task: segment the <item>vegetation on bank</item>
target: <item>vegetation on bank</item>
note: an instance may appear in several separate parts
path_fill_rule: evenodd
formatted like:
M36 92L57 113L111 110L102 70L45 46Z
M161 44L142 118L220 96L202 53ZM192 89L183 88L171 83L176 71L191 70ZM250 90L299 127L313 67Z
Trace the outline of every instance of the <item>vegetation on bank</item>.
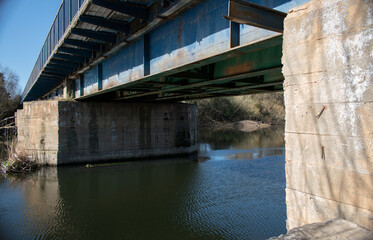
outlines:
M0 159L1 171L5 173L22 173L34 170L37 166L34 161L32 161L28 155L20 150L16 146L16 130L14 114L17 109L21 107L21 98L17 75L15 74L7 68L2 68L0 65Z
M19 81L17 75L7 68L2 68L0 65L0 120L10 117L14 116L14 112L15 112L17 108L20 108L21 100L20 88L18 83Z
M279 92L274 93L266 93L260 94L229 97L222 97L190 101L190 102L198 105L199 109L199 125L203 127L210 126L216 126L222 123L235 123L247 120L264 123L271 125L281 125L285 123L284 117L285 117L283 93Z
M8 144L7 149L7 156L3 162L1 164L1 168L2 172L6 174L9 173L23 173L30 172L38 168L38 164L29 157L28 154L16 149L16 140L14 139Z

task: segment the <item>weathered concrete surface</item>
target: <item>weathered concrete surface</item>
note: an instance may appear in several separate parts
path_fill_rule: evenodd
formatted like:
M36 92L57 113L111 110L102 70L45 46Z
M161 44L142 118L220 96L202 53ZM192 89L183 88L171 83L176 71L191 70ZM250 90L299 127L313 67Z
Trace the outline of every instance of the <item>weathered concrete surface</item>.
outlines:
M297 240L301 239L304 240L313 239L334 240L332 239L347 240L349 239L354 240L369 240L373 239L373 232L366 230L351 222L341 219L334 219L324 222L320 223L316 223L305 225L301 227L295 228L289 231L286 235L282 235L278 237L269 238L272 240Z
M373 88L373 0L314 0L290 11L284 23L283 64L286 118L285 136L286 140L286 175L287 187L286 192L288 229L315 222L322 222L329 219L338 218L347 219L369 230L373 230Z
M134 103L90 102L84 103L72 101L38 101L36 102L24 102L24 109L17 112L18 139L18 147L37 157L39 164L58 165L70 163L89 162L135 158L153 157L169 155L188 154L197 151L198 131L197 133L198 110L196 105L176 103L159 103L155 104L145 103Z

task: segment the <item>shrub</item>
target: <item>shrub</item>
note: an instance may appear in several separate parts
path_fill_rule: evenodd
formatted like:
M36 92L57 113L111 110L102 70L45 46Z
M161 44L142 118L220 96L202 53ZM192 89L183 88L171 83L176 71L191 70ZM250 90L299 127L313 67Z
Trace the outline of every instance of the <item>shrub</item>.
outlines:
M5 161L1 163L1 168L4 173L23 173L30 172L36 169L37 169L38 165L35 161L33 161L30 157L25 151L19 150L16 149L16 143L17 143L16 139L13 139L7 147L8 159Z
M284 124L284 104L283 93L262 93L264 94L248 95L229 97L221 97L190 101L193 103L197 104L199 108L199 121L200 125L208 125L212 122L233 122L245 120L250 120L273 124Z

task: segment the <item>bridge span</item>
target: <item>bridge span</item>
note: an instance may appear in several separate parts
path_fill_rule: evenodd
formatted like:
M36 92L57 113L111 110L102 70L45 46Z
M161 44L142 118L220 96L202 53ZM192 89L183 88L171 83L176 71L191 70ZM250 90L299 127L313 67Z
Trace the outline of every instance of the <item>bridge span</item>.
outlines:
M121 1L95 0L65 0L61 5L24 92L22 99L26 101L67 96L79 100L173 101L210 97L248 94L266 91L281 91L283 80L281 69L283 19L286 15L286 11L308 1L304 0L256 1L259 5L239 0L166 0L162 1L146 0L125 2Z
M197 153L198 138L198 106L179 102L183 100L279 91L284 91L286 118L285 130L286 148L286 179L287 225L289 229L306 224L334 218L344 218L373 231L373 62L373 0L265 0L261 1L231 0L63 0L22 96L23 110L17 110L18 146L41 164L56 165Z

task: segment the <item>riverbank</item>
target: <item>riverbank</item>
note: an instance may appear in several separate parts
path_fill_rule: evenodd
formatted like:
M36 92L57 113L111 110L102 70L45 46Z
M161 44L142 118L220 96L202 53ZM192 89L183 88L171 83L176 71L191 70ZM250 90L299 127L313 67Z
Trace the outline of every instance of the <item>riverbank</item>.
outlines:
M244 132L251 132L275 126L278 126L283 127L283 124L270 124L257 121L247 120L242 120L244 121L228 122L212 121L208 124L201 124L200 123L199 128L205 129L218 130L236 130Z
M216 122L223 123L232 123L249 120L262 123L273 124L285 124L284 104L283 93L265 93L267 94L248 95L229 97L220 97L208 99L196 100L189 102L198 105L199 119L199 124L204 127L207 126L221 127L222 124L216 124ZM223 124L228 126L226 127L233 128L229 124ZM238 126L236 128L243 128Z
M21 174L28 173L37 169L38 165L26 152L21 149L17 149L17 132L15 124L15 117L10 117L0 121L0 174Z

